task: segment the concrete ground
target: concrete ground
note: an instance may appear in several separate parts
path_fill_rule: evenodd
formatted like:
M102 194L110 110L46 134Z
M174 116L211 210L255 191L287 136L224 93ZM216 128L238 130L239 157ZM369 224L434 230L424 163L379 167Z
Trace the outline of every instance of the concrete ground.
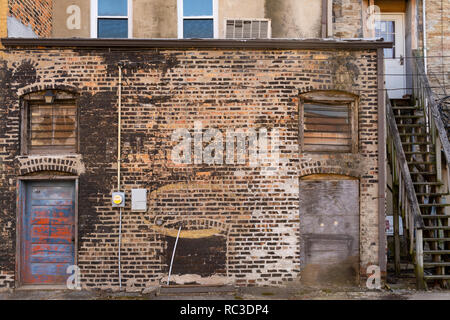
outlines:
M356 287L350 288L335 287L333 288L314 288L291 285L287 287L263 287L237 288L234 292L224 293L194 294L190 293L164 294L158 294L158 290L143 294L139 293L91 291L49 290L12 290L0 292L0 300L236 300L346 300L450 300L450 291L435 289L427 291L416 291L413 287L398 285L387 286L380 290L371 290Z

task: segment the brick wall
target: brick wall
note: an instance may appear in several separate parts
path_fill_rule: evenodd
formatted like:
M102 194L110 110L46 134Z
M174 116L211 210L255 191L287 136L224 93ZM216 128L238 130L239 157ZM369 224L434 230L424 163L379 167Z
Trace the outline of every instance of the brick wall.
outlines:
M14 273L12 272L8 272L0 271L0 290L7 288L14 288Z
M297 279L300 269L299 177L315 173L350 174L360 179L361 269L378 262L377 73L376 50L347 51L343 50L264 50L237 49L219 50L154 50L118 51L54 49L50 50L19 50L7 49L7 62L0 63L0 100L9 108L0 108L0 159L2 167L0 178L0 271L14 273L16 224L15 197L17 175L40 169L19 156L19 95L36 89L55 88L74 88L79 94L81 163L73 166L80 175L79 188L79 242L78 259L84 287L117 288L118 209L111 208L111 191L116 187L117 107L118 63L124 62L123 77L122 185L129 199L132 188L140 187L148 190L148 211L144 213L131 212L129 201L123 213L122 274L125 283L140 289L167 279L168 260L178 228L182 222L180 259L192 262L187 252L192 252L210 264L209 268L195 271L176 269L178 283L213 283L227 280L239 285L278 284ZM194 121L201 121L204 129L215 128L223 132L239 128L278 129L280 134L280 166L269 175L264 174L264 168L239 165L176 164L170 160L173 143L170 136L175 129L185 128L193 133ZM301 154L299 148L299 120L298 93L316 89L334 89L345 90L359 95L359 154ZM195 246L203 240L207 245L203 250L195 251ZM208 257L206 252L214 252L215 257Z
M7 36L7 24L8 4L8 0L0 0L0 37L2 37L2 38ZM0 47L1 48L2 48L1 44Z
M14 17L22 22L26 26L30 25L35 33L40 37L48 38L51 37L52 31L52 0L9 0L9 16Z
M362 10L362 0L334 0L333 3L333 36L339 38L363 38Z
M443 0L429 0L427 3L426 13L427 39L427 49L428 77L435 93L441 98L449 95L450 73L450 58L449 54L450 50L450 34L449 30L450 10L450 2Z

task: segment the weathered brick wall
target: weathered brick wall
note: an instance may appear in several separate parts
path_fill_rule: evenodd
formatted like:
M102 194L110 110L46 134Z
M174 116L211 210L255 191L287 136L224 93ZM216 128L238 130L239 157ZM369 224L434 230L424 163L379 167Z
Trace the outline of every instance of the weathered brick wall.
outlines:
M0 0L0 37L2 37L2 38L7 36L7 23L8 5L8 0ZM2 48L1 44L0 47L1 48Z
M7 286L7 280L14 277L15 263L15 242L14 240L16 228L15 224L15 185L13 161L17 151L18 117L13 119L9 117L8 101L12 101L13 95L10 90L11 86L12 74L10 70L8 70L6 61L0 58L0 117L1 121L0 128L0 216L0 286Z
M339 38L362 38L363 36L362 6L362 0L333 0L333 36Z
M9 0L9 16L14 17L20 21L26 26L31 25L32 29L39 37L43 37L47 38L51 37L52 31L52 0Z
M10 274L14 273L15 253L15 207L16 175L30 167L25 158L19 156L19 94L38 88L73 87L79 92L81 166L79 188L79 240L78 262L82 272L82 285L103 288L118 288L117 259L119 210L111 207L110 191L116 188L117 107L118 63L124 62L123 77L122 185L129 199L130 189L138 187L148 189L149 210L145 213L131 212L129 201L123 212L122 273L124 283L142 288L166 279L173 240L177 233L179 224L183 223L181 248L189 248L177 252L181 260L188 261L188 255L202 239L209 249L197 252L199 258L212 265L202 271L203 278L189 274L189 270L176 269L179 283L193 282L214 283L225 279L240 285L263 284L277 284L296 279L300 270L299 177L315 173L331 173L352 175L360 179L361 268L378 262L377 73L376 50L347 51L343 50L140 50L135 51L57 50L10 50L6 52L8 61L0 64L0 99L6 107L0 108L0 158L2 167L0 183L0 270ZM225 135L226 129L249 128L277 128L280 133L280 166L270 175L265 174L264 168L245 165L174 164L171 160L172 143L171 135L176 128L187 128L193 135L194 121L201 121L204 129L216 128ZM359 153L347 155L301 154L299 150L299 120L298 93L317 89L341 89L359 95ZM217 258L209 259L205 251L214 252Z
M10 288L14 288L14 273L10 272L8 272L0 271L0 290Z
M427 52L428 76L434 91L438 96L439 99L449 95L450 73L450 58L449 54L450 50L450 34L449 30L450 12L450 2L443 0L428 0L426 10L427 46ZM422 38L423 29L419 29Z

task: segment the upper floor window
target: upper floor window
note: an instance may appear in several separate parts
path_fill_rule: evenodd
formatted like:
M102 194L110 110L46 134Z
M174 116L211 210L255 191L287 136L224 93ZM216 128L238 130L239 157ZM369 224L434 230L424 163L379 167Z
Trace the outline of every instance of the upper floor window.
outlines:
M49 90L47 91L28 94L24 98L24 105L22 115L22 154L46 154L73 153L77 152L78 146L78 117L76 104L74 96L64 92Z
M132 38L132 0L91 0L91 38Z
M394 42L393 47L391 48L385 48L384 51L385 58L394 58L396 57L395 52L395 37L396 33L395 26L395 21L378 21L380 20L376 21L375 30L375 36L378 38L383 38L385 42L386 41Z
M333 152L358 153L358 114L357 99L354 95L342 92L328 91L318 91L302 94L300 97L300 126L301 148L302 152Z
M178 0L178 38L216 38L218 35L218 18L217 16L218 4L217 0Z

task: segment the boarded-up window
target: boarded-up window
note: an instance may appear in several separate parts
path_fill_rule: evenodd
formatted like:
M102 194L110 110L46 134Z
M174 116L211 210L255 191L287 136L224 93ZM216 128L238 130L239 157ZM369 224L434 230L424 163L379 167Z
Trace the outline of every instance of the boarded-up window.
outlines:
M26 128L24 134L24 140L26 149L24 151L29 154L64 153L72 153L77 152L77 108L75 102L72 100L55 101L54 103L46 103L43 101L31 101L26 102L25 118Z
M357 152L357 131L355 98L341 95L342 94L331 93L327 97L326 92L322 92L309 95L301 98L301 109L302 113L301 134L302 151L309 152Z

